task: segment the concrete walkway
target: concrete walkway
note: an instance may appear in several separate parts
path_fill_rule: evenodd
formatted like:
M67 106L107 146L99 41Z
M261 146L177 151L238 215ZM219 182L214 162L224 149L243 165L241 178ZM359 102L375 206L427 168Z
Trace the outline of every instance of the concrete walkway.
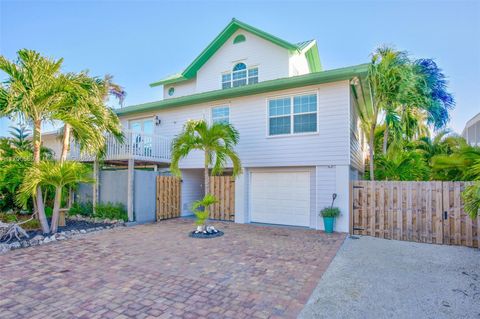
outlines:
M417 318L480 318L480 250L472 248L413 243L380 239L369 237L360 237L360 239L347 239L325 273L301 314L299 318Z

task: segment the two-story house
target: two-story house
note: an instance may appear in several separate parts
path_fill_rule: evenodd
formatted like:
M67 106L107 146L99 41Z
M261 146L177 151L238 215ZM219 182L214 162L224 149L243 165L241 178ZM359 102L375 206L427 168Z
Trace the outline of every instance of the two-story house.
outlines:
M163 90L164 98L159 101L121 108L116 111L127 134L127 144L141 140L143 149L129 157L128 166L154 164L161 171L168 171L170 142L182 129L188 119L204 119L210 122L221 121L230 123L240 132L240 141L236 149L242 161L243 173L235 179L235 222L243 223L251 222L301 226L322 230L323 224L319 212L323 207L331 205L333 192L337 194L335 205L341 208L342 216L337 219L336 230L348 232L349 228L349 205L350 181L362 175L364 170L363 138L360 131L356 109L358 104L372 103L366 80L367 64L322 71L316 40L294 43L288 42L237 20L233 19L184 71L149 85ZM192 201L203 198L203 158L201 153L194 153L181 162L182 176L182 214L189 214ZM108 147L106 160L123 160L122 152L133 149L117 146L113 140ZM129 174L128 184L133 185L134 174ZM136 209L129 203L129 211Z

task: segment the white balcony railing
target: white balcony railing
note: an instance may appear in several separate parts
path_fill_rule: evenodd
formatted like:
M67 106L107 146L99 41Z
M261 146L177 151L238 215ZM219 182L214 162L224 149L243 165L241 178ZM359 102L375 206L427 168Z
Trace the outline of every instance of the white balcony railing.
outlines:
M106 153L103 159L106 160L121 160L132 159L159 162L170 162L170 148L171 140L163 136L154 134L147 134L124 130L124 141L122 142L117 141L112 135L108 135L106 141ZM96 158L94 155L90 154L81 153L78 144L73 143L71 147L69 159L83 161L92 161Z

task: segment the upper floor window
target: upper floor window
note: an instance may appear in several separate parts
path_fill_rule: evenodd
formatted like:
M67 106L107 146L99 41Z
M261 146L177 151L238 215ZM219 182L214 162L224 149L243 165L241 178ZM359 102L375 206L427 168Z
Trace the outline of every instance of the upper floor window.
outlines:
M255 67L248 69L245 63L237 63L233 68L232 72L228 73L222 74L222 89L234 87L245 86L243 85L258 83L258 69L259 68Z
M244 42L246 41L246 37L242 34L240 34L236 36L233 41L233 44L235 44L239 43Z
M228 124L229 122L229 107L227 106L220 106L212 108L212 122L215 123L224 123Z
M272 99L268 101L268 114L269 118L268 127L269 136L279 135L294 134L317 132L317 94L309 94L307 95L301 95L276 99Z

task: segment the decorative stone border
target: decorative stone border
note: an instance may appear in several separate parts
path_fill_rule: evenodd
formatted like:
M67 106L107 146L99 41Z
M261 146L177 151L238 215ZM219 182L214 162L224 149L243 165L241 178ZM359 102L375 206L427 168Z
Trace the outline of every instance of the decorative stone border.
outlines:
M125 226L124 222L120 220L101 219L85 217L78 215L67 217L70 219L80 221L85 221L95 223L99 223L108 224L110 225L89 228L85 229L77 229L59 232L59 233L49 236L37 235L32 238L26 239L20 241L16 241L11 243L0 243L0 255L12 250L42 245L52 242L66 240L72 237L89 233L101 231L107 229L113 229L113 228Z

